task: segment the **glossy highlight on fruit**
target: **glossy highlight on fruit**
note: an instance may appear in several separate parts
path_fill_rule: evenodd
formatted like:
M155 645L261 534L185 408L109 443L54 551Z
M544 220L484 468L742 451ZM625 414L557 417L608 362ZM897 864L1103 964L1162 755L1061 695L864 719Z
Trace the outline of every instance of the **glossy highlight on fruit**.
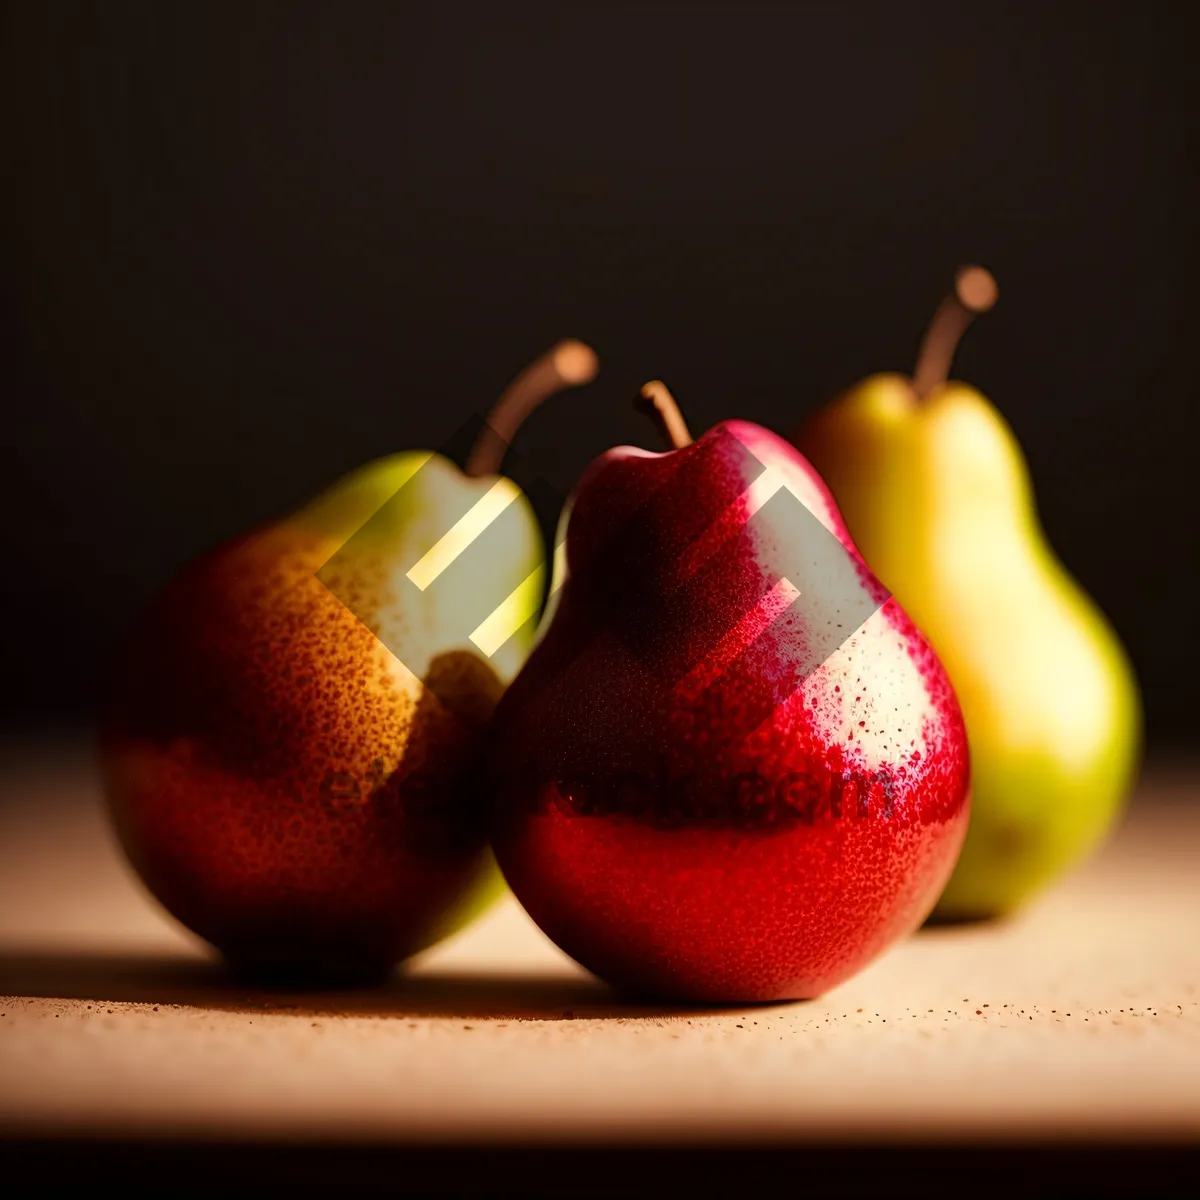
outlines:
M318 977L373 977L462 924L503 889L486 841L482 804L468 783L482 729L529 648L542 590L545 551L533 512L514 484L494 474L515 421L547 394L592 378L596 361L588 347L568 341L513 381L478 442L465 474L442 456L423 451L398 454L361 467L291 517L255 529L195 560L156 597L121 649L101 721L101 752L108 802L121 843L147 886L171 913L245 971ZM463 529L483 505L491 521L470 546L465 576L437 554L449 530ZM488 612L501 612L512 635L485 653L470 634Z
M648 384L645 393L677 449L661 455L623 446L596 459L579 482L565 512L565 541L551 602L532 655L497 707L483 764L483 785L494 797L493 845L508 884L543 931L579 963L626 991L697 1001L764 1001L817 996L854 974L926 918L954 866L969 819L969 765L965 731L953 690L924 638L863 563L823 482L792 446L744 420L723 422L693 443L665 388Z

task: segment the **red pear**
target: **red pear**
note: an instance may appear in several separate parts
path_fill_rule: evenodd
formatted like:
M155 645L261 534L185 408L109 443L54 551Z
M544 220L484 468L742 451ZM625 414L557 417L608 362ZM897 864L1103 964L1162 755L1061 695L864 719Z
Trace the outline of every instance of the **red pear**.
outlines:
M495 799L493 846L508 883L543 931L576 960L620 989L688 1000L753 1002L817 996L856 973L926 918L950 875L966 833L969 810L968 747L960 709L944 670L926 640L866 566L820 476L797 450L767 430L745 421L724 421L693 443L665 388L656 383L643 390L677 448L661 455L619 446L590 465L568 502L551 603L533 653L494 713L483 770Z

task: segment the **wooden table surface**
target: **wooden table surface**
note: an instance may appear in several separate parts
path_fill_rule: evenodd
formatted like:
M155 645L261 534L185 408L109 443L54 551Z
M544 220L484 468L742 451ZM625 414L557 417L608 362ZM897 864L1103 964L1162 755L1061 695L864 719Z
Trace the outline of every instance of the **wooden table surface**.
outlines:
M1200 1142L1200 773L1148 771L1124 825L1099 856L1010 923L922 931L831 994L813 1002L727 1010L629 1007L560 953L509 899L471 928L422 956L383 989L323 995L255 992L228 981L200 944L163 914L131 875L109 837L89 756L74 743L45 743L5 752L0 787L0 1129L8 1138L89 1137L247 1142L488 1144L493 1143L718 1144L1039 1141Z

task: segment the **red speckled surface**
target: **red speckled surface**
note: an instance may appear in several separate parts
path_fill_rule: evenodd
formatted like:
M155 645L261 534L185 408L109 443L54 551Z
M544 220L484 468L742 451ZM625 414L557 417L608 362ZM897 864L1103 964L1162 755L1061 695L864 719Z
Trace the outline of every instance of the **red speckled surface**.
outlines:
M569 573L543 641L496 711L486 785L496 793L496 851L511 887L543 931L583 965L622 987L693 999L758 1001L817 996L850 976L927 916L955 861L967 823L969 766L964 728L950 685L927 643L862 563L823 484L803 459L773 434L743 422L727 422L684 450L661 456L622 448L599 459L580 482L567 530ZM765 463L794 495L753 500ZM800 592L794 604L776 588L782 575Z
M295 526L281 525L252 533L194 563L160 595L124 649L106 716L103 743L108 789L122 845L151 889L176 918L246 965L378 972L427 942L439 919L479 873L485 856L482 822L470 816L461 785L477 726L411 685L393 658L314 574L337 546ZM466 654L447 656L438 669L487 675L474 681L482 694L500 690L487 668ZM357 612L387 604L383 571L360 578Z

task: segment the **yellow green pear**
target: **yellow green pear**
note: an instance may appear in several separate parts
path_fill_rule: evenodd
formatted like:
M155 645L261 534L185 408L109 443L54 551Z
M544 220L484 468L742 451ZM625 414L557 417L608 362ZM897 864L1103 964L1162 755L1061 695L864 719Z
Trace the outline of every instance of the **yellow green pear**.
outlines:
M934 915L942 919L983 919L1010 913L1094 848L1118 818L1138 767L1142 721L1139 691L1127 656L1104 616L1059 561L1040 524L1026 461L1012 431L994 406L978 390L947 378L957 343L974 316L992 307L998 293L992 276L980 267L963 268L929 328L913 378L884 373L868 378L803 423L793 440L826 480L864 557L935 647L953 683L966 721L971 755L972 818L961 858Z
M153 601L121 649L101 722L101 751L109 805L121 844L149 889L174 916L243 970L310 976L374 977L457 928L498 895L503 884L488 847L482 798L474 793L473 768L483 730L499 697L531 649L546 570L546 551L533 510L514 482L497 474L506 448L521 419L548 394L592 379L597 363L590 347L562 342L515 379L493 410L463 469L429 450L396 454L360 467L297 512L244 533L189 564Z

